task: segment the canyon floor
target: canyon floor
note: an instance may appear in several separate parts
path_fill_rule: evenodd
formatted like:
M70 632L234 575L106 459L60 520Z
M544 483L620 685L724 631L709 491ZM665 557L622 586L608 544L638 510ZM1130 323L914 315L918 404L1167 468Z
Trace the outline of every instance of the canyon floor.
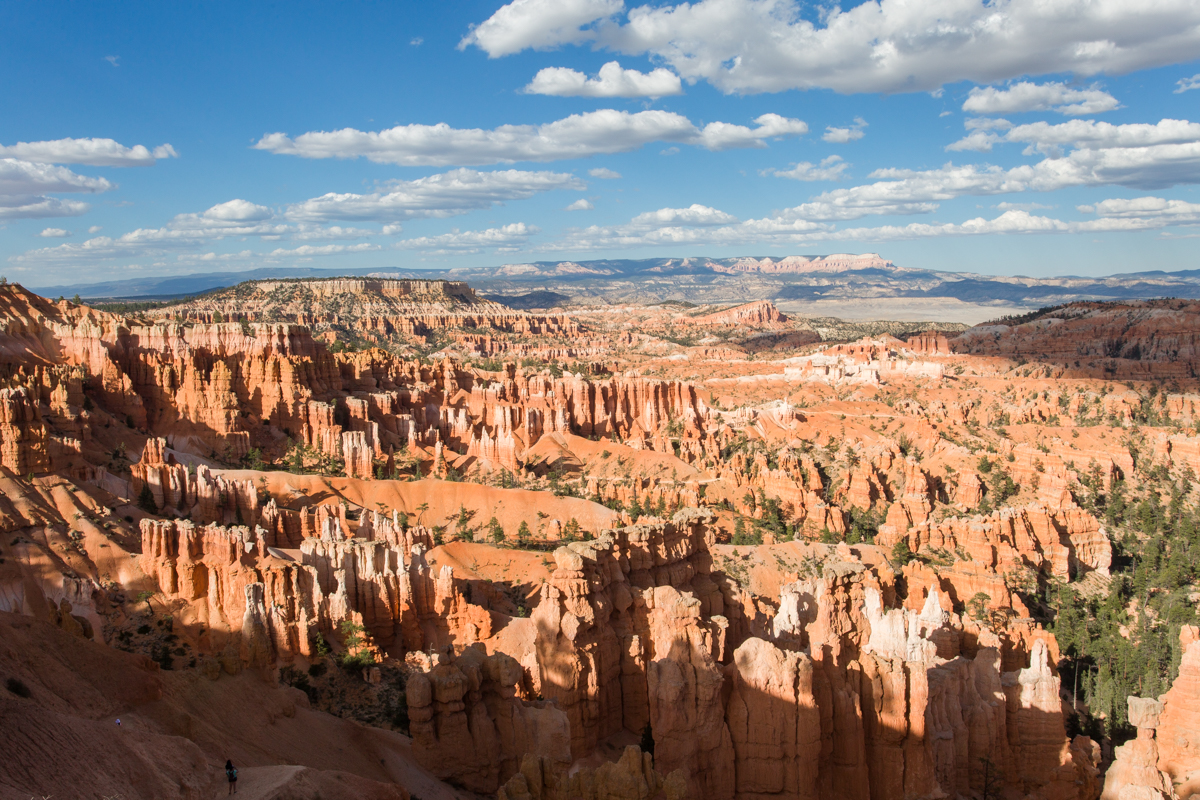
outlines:
M188 300L84 305L0 285L0 746L0 797L207 798L224 795L226 758L239 767L239 794L249 798L825 799L1144 800L1189 796L1200 783L1200 491L1200 301L1075 302L1029 312L956 300L853 301L801 317L789 301L699 305L682 300L517 310L460 282L351 277L251 281Z

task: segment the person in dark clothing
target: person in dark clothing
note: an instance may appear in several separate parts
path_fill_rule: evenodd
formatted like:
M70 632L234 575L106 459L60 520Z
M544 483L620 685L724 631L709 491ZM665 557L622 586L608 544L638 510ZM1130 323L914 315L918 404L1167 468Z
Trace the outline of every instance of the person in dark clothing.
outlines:
M225 771L228 779L229 787L229 794L233 794L237 792L236 786L237 778L237 770L233 765L231 760L227 760L225 767Z

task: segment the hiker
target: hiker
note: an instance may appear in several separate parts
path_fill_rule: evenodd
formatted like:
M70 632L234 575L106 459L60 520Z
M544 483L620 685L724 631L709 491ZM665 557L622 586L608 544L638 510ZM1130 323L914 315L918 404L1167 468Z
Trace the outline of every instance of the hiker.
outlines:
M225 771L229 782L229 795L237 792L236 786L237 778L237 770L233 765L231 760L227 760L225 767Z

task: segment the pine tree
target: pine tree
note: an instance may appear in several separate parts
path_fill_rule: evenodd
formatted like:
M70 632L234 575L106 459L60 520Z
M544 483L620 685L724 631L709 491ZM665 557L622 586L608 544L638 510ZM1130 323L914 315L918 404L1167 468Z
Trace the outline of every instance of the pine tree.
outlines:
M137 502L138 507L150 514L158 514L159 511L152 491L147 483L144 483L138 497Z

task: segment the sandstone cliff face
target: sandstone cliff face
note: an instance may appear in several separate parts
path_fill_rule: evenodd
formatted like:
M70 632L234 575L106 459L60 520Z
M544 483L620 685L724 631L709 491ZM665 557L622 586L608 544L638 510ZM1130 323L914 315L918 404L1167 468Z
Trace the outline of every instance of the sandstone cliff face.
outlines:
M542 701L530 703L517 699L516 688L522 680L522 668L515 659L502 653L487 656L481 648L469 647L452 660L440 660L428 671L410 676L406 688L414 751L418 760L440 778L453 780L455 784L476 792L494 793L515 774L525 758L542 759L563 772L571 762L567 718L555 705Z
M339 329L370 340L421 339L439 329L475 329L523 335L573 335L580 332L578 324L566 315L537 315L516 311L480 297L464 282L342 278L336 279L249 282L176 306L156 310L159 317L211 323L216 319L305 325L318 331Z
M164 597L189 601L183 614L209 632L200 641L202 652L242 654L243 663L253 658L242 648L247 639L260 636L271 642L271 662L314 654L317 633L329 641L339 641L341 622L349 620L364 627L372 645L382 649L420 650L427 646L467 645L492 635L489 611L468 602L449 567L433 570L423 556L428 532L402 533L378 519L362 533L388 538L368 539L346 536L337 517L324 517L319 533L300 542L300 561L271 550L264 528L202 526L188 521L142 520L141 570L153 578ZM263 649L256 644L250 650L256 662Z
M1200 631L1194 626L1184 626L1180 639L1184 653L1177 676L1170 689L1162 698L1164 708L1156 730L1160 755L1158 766L1176 782L1192 778L1196 770L1200 770L1200 742L1195 735L1200 728ZM1193 782L1193 791L1198 790Z
M1001 642L993 633L980 640L973 657L967 657L963 622L942 610L936 589L919 612L883 607L881 589L863 569L847 563L813 584L799 584L790 594L795 608L776 620L776 633L790 628L793 637L777 637L779 645L751 638L740 646L731 665L734 687L726 712L737 753L738 797L820 798L834 796L885 798L970 795L982 789L984 760L1007 775L1020 775L1009 783L1034 797L1074 797L1079 780L1095 781L1097 756L1085 742L1071 750L1064 735L1057 680L1049 663L1045 643L1036 640L1028 654L1029 666L1002 672ZM780 747L797 758L773 759L770 753ZM808 639L806 650L786 650Z
M157 509L163 513L177 513L201 523L258 525L261 519L260 498L252 480L228 480L203 465L191 469L175 460L172 454L167 453L166 440L161 438L150 438L147 442L139 461L131 466L131 492L138 495L144 486L149 486Z
M1134 797L1143 800L1169 800L1175 796L1172 785L1171 776L1159 769L1160 754L1156 735L1164 705L1159 700L1130 696L1128 700L1129 721L1137 730L1136 738L1115 749L1113 762L1106 775L1101 800L1129 800Z
M47 435L37 404L23 388L13 389L0 389L0 464L17 474L41 473L49 470L50 460L47 445Z
M53 305L14 286L4 288L7 347L0 351L0 368L17 370L31 350L44 360L49 378L48 394L63 382L63 410L84 402L80 373L62 372L67 368L79 369L88 382L87 398L119 423L170 434L174 441L204 455L215 454L238 458L247 452L252 431L259 433L265 419L281 430L300 431L306 396L338 389L335 359L317 346L306 329L287 325L183 325L169 322L149 326L67 303ZM73 398L72 384L80 395Z
M639 525L605 534L595 541L574 544L558 549L554 555L557 567L533 615L538 631L538 658L542 695L557 700L571 721L572 751L578 756L593 750L598 741L622 729L641 731L651 716L646 673L655 655L649 618L655 604L655 587L699 586L708 615L719 615L724 606L720 591L708 576L710 559L703 543L707 530L702 512L684 511L673 522ZM664 596L660 613L670 613L676 599Z
M684 772L692 795L715 798L896 798L977 793L984 779L980 758L1023 775L1012 783L1038 798L1074 797L1077 781L1095 781L1096 765L1090 744L1072 748L1064 733L1057 681L1043 639L987 632L977 645L978 632L942 609L938 587L930 589L921 613L883 606L894 587L858 562L827 568L821 579L785 588L778 617L765 627L745 618L732 587L717 588L705 567L703 538L685 534L688 513L663 526L625 528L595 542L576 544L555 553L558 567L536 611L540 692L558 702L570 721L573 754L576 758L619 729L639 731L649 722L654 735L656 768ZM1016 668L1005 672L1003 652L1011 652ZM648 563L640 541L648 543L655 559Z
M688 442L702 442L708 411L692 386L681 382L622 377L593 382L576 375L556 379L507 365L499 381L480 377L450 358L433 367L377 351L333 355L313 339L307 328L285 323L141 323L67 304L56 306L10 286L1 299L8 300L10 351L37 350L45 366L0 398L0 459L13 470L40 472L49 469L57 451L65 463L88 442L88 420L78 407L93 401L111 420L164 437L170 449L234 463L256 446L269 457L282 457L290 441L310 448L317 456L339 462L351 477L372 477L388 453L411 451L421 457L439 444L477 460L483 468L519 469L524 452L548 432L608 436L643 448L651 445L671 421L683 420ZM574 332L568 318L541 319L506 311L509 322L490 321L519 333ZM187 493L185 476L152 469L134 480L149 482L160 505L177 507L165 494ZM58 410L55 424L73 437L54 440L41 422L40 402Z
M1021 570L1025 564L1063 578L1070 578L1090 569L1107 576L1112 559L1111 545L1095 517L1072 503L1071 507L1053 512L1039 505L1001 509L988 515L967 519L957 518L938 523L922 522L911 527L895 524L889 511L889 525L881 527L878 543L887 549L903 540L915 554L923 549L965 553L974 564L981 565L993 574L1002 575Z
M585 767L572 771L569 776L560 763L530 754L522 760L520 771L507 781L497 794L497 800L683 800L689 797L686 780L681 770L663 777L654 767L652 756L635 746L628 746L618 761L604 764L594 769Z
M757 326L766 326L787 322L787 317L778 311L774 304L769 301L757 301L697 317L686 317L682 320L690 324L703 325L734 325L745 324Z
M945 335L936 331L928 331L908 339L908 347L912 352L924 355L949 355L951 351L949 341Z
M833 345L804 358L788 359L794 366L786 367L784 379L807 382L821 381L835 385L852 385L875 386L912 379L926 378L941 381L945 375L945 365L940 361L913 360L907 357L905 342L888 335L877 337L865 337L855 342Z

